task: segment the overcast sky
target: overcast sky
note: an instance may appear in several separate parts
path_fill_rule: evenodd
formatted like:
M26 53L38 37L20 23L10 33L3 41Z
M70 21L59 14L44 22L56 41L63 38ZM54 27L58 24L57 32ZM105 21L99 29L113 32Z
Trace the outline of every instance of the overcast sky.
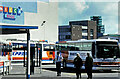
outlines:
M69 21L78 20L76 21L83 20L90 20L90 16L102 16L102 20L103 20L102 22L104 26L105 24L105 34L114 34L118 33L118 2L87 2L83 0L83 2L59 2L58 7L59 7L58 11L59 21L59 25L68 25Z

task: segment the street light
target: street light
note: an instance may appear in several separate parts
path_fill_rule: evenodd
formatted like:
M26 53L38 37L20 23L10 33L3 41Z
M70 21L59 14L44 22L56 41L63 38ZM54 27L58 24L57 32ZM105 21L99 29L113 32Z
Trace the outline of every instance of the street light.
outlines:
M44 25L46 21L43 21L41 25L42 26L44 26L44 41L45 39L45 26ZM40 59L40 75L42 72L42 59Z
M42 27L46 21L43 21L41 25Z
M42 26L44 26L44 41L45 39L45 28L44 23L45 25L46 21L43 21L41 25Z

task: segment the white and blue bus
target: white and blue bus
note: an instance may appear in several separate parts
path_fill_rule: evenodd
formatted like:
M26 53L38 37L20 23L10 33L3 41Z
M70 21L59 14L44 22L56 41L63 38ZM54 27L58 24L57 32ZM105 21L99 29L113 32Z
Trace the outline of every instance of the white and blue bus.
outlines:
M42 57L42 63L54 63L55 55L55 44L51 43L47 43L49 42L45 40L34 41L36 40L31 40L30 43L30 47L34 47L35 49L35 54L36 52L35 57L40 58L38 57ZM27 47L27 41L26 40L12 39L8 39L7 42L8 40L11 44L12 48L11 58L11 62L22 62L27 59L27 49L23 50L25 49L22 49Z
M90 53L91 57L92 56L94 64L93 69L97 70L98 69L104 69L102 70L107 69L118 69L119 67L120 61L119 57L120 59L120 55L118 42L117 40L103 39L95 39L93 40L86 40L70 41L65 41L57 42L56 45L56 52L54 53L58 54L56 53L61 52L61 53L63 57L63 67L74 67L73 61L76 56L76 53L79 53L81 58L82 58L83 64L82 68L84 69L85 68L84 65L87 54L88 53Z

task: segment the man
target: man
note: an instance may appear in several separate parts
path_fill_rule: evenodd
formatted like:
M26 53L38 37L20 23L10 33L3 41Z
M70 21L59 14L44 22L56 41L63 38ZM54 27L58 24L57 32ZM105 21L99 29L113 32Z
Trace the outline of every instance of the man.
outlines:
M74 60L74 61L76 72L77 79L79 79L79 75L81 79L81 70L82 64L83 66L82 59L80 57L79 53L77 53L77 56Z
M61 76L61 63L63 59L62 55L58 52L57 55L56 67L57 71L57 76Z
M87 55L85 63L85 67L88 77L87 79L92 79L92 70L93 64L93 60L89 53L87 53Z

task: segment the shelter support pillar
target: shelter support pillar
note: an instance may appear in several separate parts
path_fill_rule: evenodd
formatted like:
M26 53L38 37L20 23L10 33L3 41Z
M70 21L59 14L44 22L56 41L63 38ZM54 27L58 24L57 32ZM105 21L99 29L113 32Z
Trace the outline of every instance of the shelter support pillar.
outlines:
M30 33L28 28L27 31L27 72L26 76L28 76L25 78L30 79Z

